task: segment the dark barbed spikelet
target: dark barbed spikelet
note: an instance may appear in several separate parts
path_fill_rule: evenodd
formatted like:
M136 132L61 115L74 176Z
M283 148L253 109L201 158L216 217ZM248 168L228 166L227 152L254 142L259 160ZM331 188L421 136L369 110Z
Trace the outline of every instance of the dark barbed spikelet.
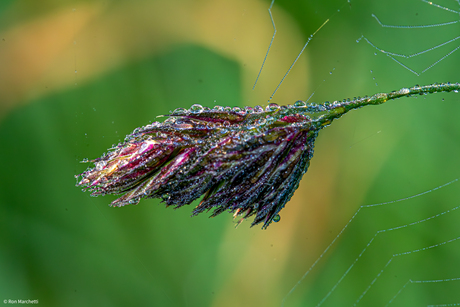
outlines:
M125 194L111 203L112 207L138 203L141 198L161 198L168 206L173 205L179 207L190 203L204 194L202 201L193 211L194 215L214 208L213 216L227 210L245 218L256 215L252 225L263 222L266 227L290 199L308 165L313 153L313 142L318 132L309 128L308 120L305 116L293 114L282 117L273 115L291 110L271 103L265 110L260 107L242 109L217 107L211 110L195 104L190 110L177 109L162 123L154 123L136 130L125 138L125 142L111 149L106 155L94 160L95 166L82 173L78 184L91 191L93 196L109 194Z
M94 196L109 194L125 194L112 202L112 206L123 206L127 204L137 204L141 198L160 198L169 206L181 207L204 195L200 203L193 211L193 215L213 209L212 217L228 210L243 219L255 215L252 226L263 222L263 228L267 227L290 199L307 169L312 156L315 138L321 129L350 110L373 104L380 104L399 97L437 92L459 90L459 84L448 83L404 89L386 94L377 94L373 96L317 105L298 101L294 105L282 106L271 104L264 109L260 107L232 108L215 107L211 109L194 104L189 110L177 109L162 123L157 122L138 129L126 137L125 141L110 149L108 153L92 161L96 165L79 175L77 186L82 186Z

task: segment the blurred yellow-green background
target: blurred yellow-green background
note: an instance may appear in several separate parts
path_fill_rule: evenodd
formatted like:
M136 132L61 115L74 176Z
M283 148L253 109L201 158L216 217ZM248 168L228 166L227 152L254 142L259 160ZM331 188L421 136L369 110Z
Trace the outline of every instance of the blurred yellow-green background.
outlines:
M460 95L452 93L410 98L353 111L320 133L311 166L292 199L281 212L281 220L263 231L245 222L236 229L229 213L209 220L206 215L190 218L191 208L167 209L156 200L143 200L138 206L108 208L113 196L94 198L76 188L74 175L86 170L80 160L97 157L137 127L156 120L156 116L191 104L242 106L264 105L308 38L326 19L330 20L317 34L271 101L284 105L300 99L319 102L368 95L420 84L460 80L460 51L456 51L418 77L359 38L363 35L383 50L411 55L459 37L460 23L437 27L409 29L380 27L371 14L375 14L383 23L395 25L428 25L460 20L458 1L435 2L457 13L418 0L358 1L279 0L272 9L278 31L257 87L251 90L273 32L268 13L269 1L244 0L98 1L1 1L0 8L0 300L37 299L40 306L280 306L284 298L286 306L351 306L371 284L358 306L384 306L402 289L391 306L418 306L460 303L459 282L446 280L460 277L460 240L439 244L460 237L460 196L460 182L405 201L361 210L339 239L288 297L289 292L361 206L401 199L424 192L460 177ZM458 40L401 62L418 73L460 46ZM373 241L345 277L340 279L373 237ZM430 246L437 247L391 258L393 255ZM445 280L440 282L406 284L410 280ZM392 231L377 232L412 223L416 224Z

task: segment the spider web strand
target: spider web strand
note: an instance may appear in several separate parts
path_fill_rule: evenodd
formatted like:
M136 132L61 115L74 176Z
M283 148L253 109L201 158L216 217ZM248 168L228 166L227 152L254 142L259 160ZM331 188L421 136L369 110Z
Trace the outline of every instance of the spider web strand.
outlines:
M297 61L300 57L305 49L308 45L309 43L320 29L324 27L329 21L329 19L327 19L314 33L310 35L310 36L298 55L297 56L294 61L289 68L272 94L269 99L268 101L269 103L283 82L294 66Z
M424 2L435 7L442 9L446 11L451 12L457 14L459 14L460 12L450 9L451 8L444 7L440 5L434 3L430 1L425 0L421 0ZM460 3L459 4L460 6Z
M269 53L269 51L273 43L277 31L274 20L272 14L271 10L275 1L276 0L272 0L271 4L268 10L269 11L269 15L271 20L274 31L270 42L261 67L257 76L254 84L252 90L254 90L258 81L262 71L267 58Z
M371 287L377 280L392 261L394 259L397 257L411 254L419 252L428 250L442 246L456 241L460 239L460 237L457 237L452 239L428 246L410 251L402 252L403 253L393 254L393 255L387 263L381 270L374 279L368 287L362 294L355 303L354 306L356 306L359 302L365 295L370 289ZM391 301L396 297L397 296L393 297ZM402 292L400 291L399 290L398 294ZM460 206L455 208L456 209L460 207ZM406 283L405 287L408 284Z
M282 299L281 307L283 307L289 297L297 288L316 266L319 262L335 243L339 239L350 224L356 217L363 208L370 207L380 206L389 204L393 204L399 202L414 198L436 191L458 181L460 178L457 178L449 182L429 190L404 198L382 203L367 205L361 205L358 209L332 241L320 255L316 260L291 289L286 296ZM369 245L373 241L375 237L378 233L377 232L360 254L361 255L366 250ZM402 225L392 229L400 229L406 226ZM447 211L452 211L458 209L460 206L455 208ZM426 220L436 217L434 215L433 217L425 219ZM439 216L445 213L438 213ZM423 221L419 221L416 223L420 223ZM328 292L327 296L331 295Z
M378 17L374 14L370 15L374 18L375 18L379 25L385 28L389 28L406 29L413 29L428 28L444 26L455 24L459 22L460 22L460 20L456 20L454 21L436 24L422 25L406 25L408 26L402 25L393 25L383 24Z

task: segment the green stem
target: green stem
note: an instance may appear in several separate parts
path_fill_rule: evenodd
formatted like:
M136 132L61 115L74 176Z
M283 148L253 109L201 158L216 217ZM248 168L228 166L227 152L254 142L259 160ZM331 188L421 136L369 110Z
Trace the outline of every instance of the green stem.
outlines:
M460 90L460 83L444 83L440 84L436 83L431 85L421 86L417 85L410 88L403 88L399 90L388 93L379 93L370 97L358 98L351 100L345 100L341 102L336 102L326 106L327 110L320 112L316 111L309 114L313 116L313 121L317 121L322 126L328 125L333 120L339 118L350 110L357 109L369 105L378 105L388 101L403 97L407 97L415 95L424 95L433 93L450 92L458 93Z

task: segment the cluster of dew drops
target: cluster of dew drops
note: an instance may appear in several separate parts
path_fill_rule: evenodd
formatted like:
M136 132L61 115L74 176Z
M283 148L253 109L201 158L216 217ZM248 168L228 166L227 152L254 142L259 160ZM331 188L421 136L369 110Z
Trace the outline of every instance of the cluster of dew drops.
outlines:
M193 104L189 109L179 108L169 112L169 115L161 115L157 117L169 117L162 123L158 122L154 122L142 127L137 128L129 135L125 138L125 142L132 140L137 134L163 126L174 126L170 128L179 130L190 128L187 124L183 125L182 117L188 117L199 120L195 124L194 129L218 129L220 133L224 134L231 130L242 130L246 131L245 138L265 131L265 127L269 126L278 120L283 116L288 115L302 114L303 118L307 121L311 119L309 115L319 112L325 112L343 104L351 101L351 99L344 99L343 101L325 102L320 104L310 103L300 100L291 105L279 105L275 103L270 103L264 108L259 105L252 107L230 107L214 106L213 108L205 107L199 104ZM230 120L225 120L225 112L229 116L233 114L244 117L247 116L243 121L237 121L230 124ZM210 120L216 113L224 114L221 121L205 120L209 115ZM304 122L290 123L291 127L300 127L304 125ZM201 116L205 121L199 122ZM121 143L112 148L120 147ZM354 100L362 98L355 96ZM366 95L363 99L367 99Z
M248 133L238 136L245 139L264 131L264 127L272 124L287 113L294 114L301 113L306 121L310 120L308 113L324 112L333 108L343 103L350 102L350 99L344 99L343 102L339 101L335 101L332 103L327 101L321 104L309 103L299 100L291 105L279 105L275 103L270 103L264 108L259 105L252 107L247 106L243 108L237 107L230 107L214 106L213 108L205 107L199 104L192 105L189 109L181 108L177 108L168 115L161 115L157 117L169 117L162 123L156 121L145 126L137 128L130 134L126 136L123 143L113 144L109 152L123 147L125 143L134 140L142 133L162 126L165 128L171 125L171 128L179 130L183 128L181 117L190 117L198 120L201 115L204 119L209 115L218 113L225 114L235 114L239 116L245 116L250 115L244 121L231 124L229 120L217 121L206 121L196 123L195 129L218 129L223 135L230 130L243 130ZM98 170L103 168L105 163L104 158L109 153L104 153L101 158L96 160L95 166ZM155 136L167 138L167 135L160 132L154 132ZM301 122L290 124L291 128L292 127L305 125ZM200 138L193 141L198 143L203 142ZM82 161L82 163L90 162L87 158ZM276 113L282 113L277 116ZM185 139L188 136L184 135Z
M259 126L269 125L276 121L279 117L272 116L275 112L295 108L304 108L308 106L305 102L299 100L294 105L280 106L275 103L271 103L264 108L260 106L251 107L247 106L243 108L237 107L230 107L214 106L213 108L205 107L199 104L194 104L188 109L182 108L178 108L170 112L169 118L165 120L163 124L180 124L180 117L183 116L197 117L202 116L205 118L213 113L229 114L233 113L239 116L254 115L246 119L243 124L238 122L231 124L229 120L217 121L207 121L206 124L208 128L221 128L221 132L225 132L227 128L242 128L247 130L251 130ZM138 131L134 131L134 133L160 125L157 121L140 129Z

